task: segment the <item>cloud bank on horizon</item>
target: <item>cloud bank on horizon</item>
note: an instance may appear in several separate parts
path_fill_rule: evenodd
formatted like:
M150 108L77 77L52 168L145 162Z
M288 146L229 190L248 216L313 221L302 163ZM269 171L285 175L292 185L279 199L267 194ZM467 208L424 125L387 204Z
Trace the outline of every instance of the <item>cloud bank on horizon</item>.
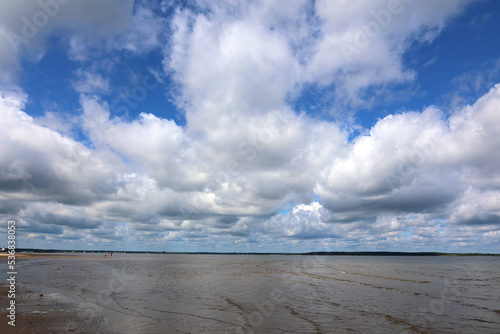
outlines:
M382 0L378 1L197 1L117 1L26 0L0 3L0 218L17 220L18 247L179 251L290 251L339 250L467 251L500 252L500 84L500 50L497 44L500 10L495 2Z

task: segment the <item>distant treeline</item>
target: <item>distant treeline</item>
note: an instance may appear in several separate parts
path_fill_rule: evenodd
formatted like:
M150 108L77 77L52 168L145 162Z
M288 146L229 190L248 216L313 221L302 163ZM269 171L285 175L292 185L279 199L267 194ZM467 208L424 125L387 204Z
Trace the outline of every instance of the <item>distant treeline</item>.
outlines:
M482 253L453 253L431 252L400 252L378 251L360 251L356 252L308 252L303 255L314 255L333 256L337 255L344 256L500 256L500 254Z
M500 256L500 254L482 253L453 253L431 252L401 252L379 251L356 251L352 252L338 251L324 251L300 253L274 253L240 252L188 252L146 251L94 250L69 250L47 249L16 248L16 252L49 253L119 253L142 254L187 254L210 255L304 255L327 256Z

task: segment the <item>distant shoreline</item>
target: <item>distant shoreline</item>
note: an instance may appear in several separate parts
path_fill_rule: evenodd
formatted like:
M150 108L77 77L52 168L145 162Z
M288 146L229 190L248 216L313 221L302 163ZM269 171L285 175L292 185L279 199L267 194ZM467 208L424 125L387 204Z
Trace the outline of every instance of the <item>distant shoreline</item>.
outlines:
M53 254L69 254L73 253L98 254L110 253L143 254L174 254L197 255L285 255L314 256L500 256L500 254L488 253L455 253L433 252L402 252L380 251L359 251L355 252L335 251L323 251L299 253L247 252L175 252L137 251L127 251L105 250L67 250L45 249L34 249L18 248L16 251L16 257L28 257L32 255ZM0 256L6 256L8 252L1 252Z

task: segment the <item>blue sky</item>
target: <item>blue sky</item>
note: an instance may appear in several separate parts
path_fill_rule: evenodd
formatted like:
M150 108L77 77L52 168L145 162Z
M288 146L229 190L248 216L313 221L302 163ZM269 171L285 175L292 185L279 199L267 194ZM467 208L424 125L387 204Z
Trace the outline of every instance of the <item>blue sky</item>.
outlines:
M25 0L0 4L0 105L2 134L0 161L0 219L18 221L19 247L176 251L238 251L399 250L404 251L499 252L500 220L499 130L500 76L500 3L493 1L360 1L347 7L342 1L218 1L99 1Z

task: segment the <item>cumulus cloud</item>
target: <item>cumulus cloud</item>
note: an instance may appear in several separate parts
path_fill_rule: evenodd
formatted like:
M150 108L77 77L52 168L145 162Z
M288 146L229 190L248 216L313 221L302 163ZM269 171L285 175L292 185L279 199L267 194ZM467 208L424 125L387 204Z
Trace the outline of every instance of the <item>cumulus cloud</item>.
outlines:
M347 5L342 1L316 1L313 7L310 1L292 1L285 4L278 1L255 2L238 6L200 1L199 6L204 10L196 11L189 9L179 10L172 21L173 41L166 49L167 56L165 65L182 85L185 97L194 108L188 109L188 118L192 114L191 125L204 124L209 119L199 113L211 104L218 106L218 112L237 113L249 110L256 112L279 105L287 95L300 93L299 87L310 85L327 88L333 95L335 110L365 106L390 93L382 91L385 86L411 82L415 77L415 73L403 65L403 54L413 42L422 43L431 42L445 26L445 22L462 11L467 1L444 1L437 4L431 1L414 2L381 0L377 1L363 1Z
M495 165L498 159L497 140L494 134L498 129L498 117L497 113L500 91L498 85L474 104L457 111L446 120L436 108L428 108L421 113L409 112L384 118L373 127L368 135L358 137L352 144L351 151L347 158L337 160L333 165L325 181L317 185L316 191L323 200L326 207L332 211L332 219L345 217L346 212L355 213L354 217L369 216L382 213L431 212L441 211L445 207L459 200L461 194L472 191L486 191L498 188L498 177Z
M64 205L60 203L37 203L31 203L24 209L19 211L19 216L26 221L33 221L45 225L52 225L67 226L75 229L88 228L96 228L102 223L91 219L92 214L88 212L88 208L74 206Z
M86 72L81 70L79 70L76 75L80 77L76 82L73 82L73 86L75 90L80 93L99 93L104 94L110 92L109 80L104 78L103 76L97 73Z
M389 94L387 86L414 81L416 73L404 66L403 55L413 43L430 43L465 6L465 1L420 2L368 1L343 6L343 1L270 1L242 3L202 1L181 7L162 2L163 18L143 3L57 3L59 11L32 40L13 47L0 40L0 48L7 51L0 66L5 77L13 77L6 67L17 70L21 50L42 57L48 36L57 32L67 40L67 55L71 60L82 63L72 87L78 92L81 111L69 122L53 113L33 117L24 112L27 97L20 89L2 90L0 100L0 129L0 217L18 217L22 229L41 245L60 245L56 237L78 244L99 247L131 244L138 247L155 248L189 243L193 247L285 250L329 248L396 249L406 244L418 250L444 242L450 249L480 241L492 246L499 238L500 220L498 163L500 156L499 84L472 104L447 113L435 106L388 115L352 139L342 125L294 109L293 101L310 85L333 93L332 107L346 111L371 103L374 94ZM106 96L114 87L107 75L114 63L89 57L97 49L100 56L119 50L141 55L159 46L165 33L172 38L163 47L163 68L178 90L177 105L187 120L183 126L153 110L143 110L136 118L124 119L112 115ZM11 18L2 22L0 29L22 34L23 25ZM32 2L14 8L22 16L40 9ZM112 13L118 20L105 20Z
M0 7L0 49L2 53L0 60L0 79L5 82L12 82L20 70L20 60L25 59L36 62L42 59L47 51L50 37L58 38L68 45L67 52L71 59L77 61L90 61L101 53L107 53L113 50L125 50L135 53L142 53L159 46L161 35L161 28L162 20L141 3L134 4L134 0L88 1L46 0L37 1L22 0L14 2L1 2Z
M1 144L2 148L0 162L2 171L1 176L2 191L19 195L18 199L29 200L40 200L49 199L65 203L87 203L113 192L120 183L114 173L121 163L110 154L96 150L92 151L80 143L51 129L38 124L29 116L21 110L25 104L24 97L3 92L0 100L2 115L0 123L3 133Z
M375 234L379 243L403 242L406 234L417 245L427 238L453 239L446 232L459 233L451 226L489 226L484 234L493 235L498 230L499 206L495 172L496 151L489 149L497 144L493 141L499 122L494 111L500 97L498 85L475 104L458 111L447 119L435 108L389 116L379 121L366 136L360 136L350 143L345 142L345 137L330 124L291 114L290 123L263 141L241 156L235 151L222 152L220 157L210 152L218 152L217 143L196 141L174 122L143 114L140 119L130 122L110 118L104 106L93 98L82 97L82 124L89 132L94 148L90 149L72 139L40 125L20 110L24 102L14 95L3 94L2 105L4 134L2 164L2 197L8 198L15 194L18 202L4 205L4 214L16 214L25 221L27 230L64 235L66 228L99 231L103 222L130 222L136 231L160 230L167 239L203 237L209 234L253 238L259 235L272 235L283 240L342 239L341 245L348 246L350 240L371 240ZM286 215L277 213L287 202L310 203L296 204ZM233 161L233 168L219 170L212 168ZM314 190L320 201L312 202L309 194ZM445 221L447 227L442 231L435 220ZM331 158L325 158L325 148L330 150ZM274 156L281 151L293 153L282 156ZM35 142L27 133L37 134ZM337 131L337 139L331 136L332 130ZM464 137L470 138L469 142L459 142ZM203 176L198 181L195 171ZM318 131L323 125L325 133ZM298 145L300 154L294 152Z

